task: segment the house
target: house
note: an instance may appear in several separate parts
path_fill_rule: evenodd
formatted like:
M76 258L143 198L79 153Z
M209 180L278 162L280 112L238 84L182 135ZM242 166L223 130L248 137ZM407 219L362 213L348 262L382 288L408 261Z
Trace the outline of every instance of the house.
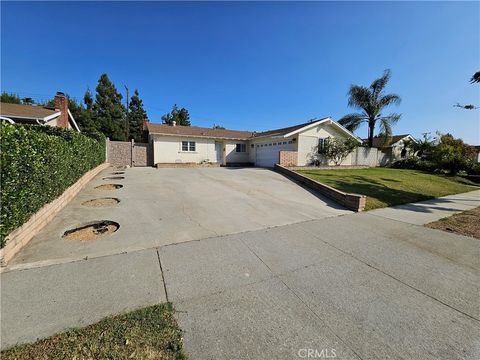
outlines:
M158 124L146 122L145 125L152 151L154 164L191 163L197 163L209 162L222 165L249 164L262 167L273 167L275 163L300 166L311 164L324 143L325 139L332 137L351 137L357 140L360 145L361 140L331 118L326 118L312 121L285 128L260 132L230 130Z
M62 93L58 91L54 99L54 108L42 106L18 104L6 103L0 103L0 116L1 120L11 123L32 124L55 126L61 127L69 129L74 129L79 132L81 132L72 114L68 108L68 98Z
M377 136L373 138L373 147L376 148L381 149L385 151L391 152L391 156L393 160L403 158L408 155L408 151L405 147L405 141L411 141L416 142L415 138L409 134L405 134L403 135L394 135L386 142L385 137L381 136ZM363 139L363 143L368 143L368 139Z

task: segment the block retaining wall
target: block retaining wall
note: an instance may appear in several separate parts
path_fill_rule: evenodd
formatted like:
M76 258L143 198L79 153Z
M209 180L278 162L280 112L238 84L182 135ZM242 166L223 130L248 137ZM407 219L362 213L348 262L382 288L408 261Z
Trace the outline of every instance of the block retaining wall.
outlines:
M21 226L10 233L7 237L5 247L0 250L0 266L4 267L34 236L54 218L57 213L67 205L88 182L100 172L111 165L108 163L104 163L86 173L74 184L68 188L56 199L42 207L41 209L31 216L29 220Z
M340 204L348 209L358 212L363 211L365 207L366 201L366 196L357 194L347 193L338 190L309 178L302 175L296 172L286 168L280 165L276 164L274 168L276 171L281 173L303 184L309 188L318 192L324 195Z

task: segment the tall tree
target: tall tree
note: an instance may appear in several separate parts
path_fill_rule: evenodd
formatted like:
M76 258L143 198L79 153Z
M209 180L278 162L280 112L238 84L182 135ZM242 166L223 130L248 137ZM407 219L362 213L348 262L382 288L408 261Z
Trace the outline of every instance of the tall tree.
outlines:
M22 103L20 97L16 94L12 93L2 92L1 95L0 102L5 103L21 104Z
M162 116L162 121L164 124L173 125L173 121L177 125L186 126L190 126L191 124L189 118L189 113L187 109L183 108L178 108L176 104L172 107L172 111Z
M127 115L129 126L129 132L130 138L135 140L139 142L143 140L143 121L147 118L147 114L143 107L143 101L140 99L138 90L136 88L133 95L130 99L129 108L129 112Z
M122 104L122 95L117 90L112 81L108 78L107 74L102 74L99 79L96 91L95 103L93 105L93 109L97 123L96 126L100 131L112 140L126 141L127 139L126 113L125 108Z
M394 104L398 105L401 101L400 96L395 94L384 94L384 90L391 77L391 70L385 70L383 76L373 81L369 87L355 85L351 85L348 93L349 97L348 101L348 105L362 111L358 113L349 114L340 119L339 123L346 127L349 131L354 131L363 123L367 123L368 127L368 146L373 147L374 130L377 124L379 125L380 133L387 139L392 136L392 126L401 119L401 114L393 113L383 116L382 111L388 106Z

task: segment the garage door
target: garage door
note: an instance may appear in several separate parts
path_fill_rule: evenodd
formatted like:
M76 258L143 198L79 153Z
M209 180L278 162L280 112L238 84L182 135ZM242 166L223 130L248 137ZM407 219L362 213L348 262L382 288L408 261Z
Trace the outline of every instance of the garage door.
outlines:
M279 150L294 150L294 145L290 142L285 141L283 142L272 142L256 144L255 146L256 150L256 160L255 165L261 167L272 167L279 162Z

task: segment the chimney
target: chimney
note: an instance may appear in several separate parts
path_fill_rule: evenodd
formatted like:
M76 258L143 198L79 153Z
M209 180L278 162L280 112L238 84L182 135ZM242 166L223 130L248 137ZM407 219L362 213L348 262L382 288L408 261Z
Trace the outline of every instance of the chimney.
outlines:
M148 130L148 125L149 121L148 119L144 119L143 122L143 129L144 131Z
M61 112L61 114L57 120L57 125L58 127L67 128L69 127L68 114L68 100L64 93L60 92L57 92L54 99L54 105L56 110Z
M172 126L176 127L174 126L176 126L176 121L172 121Z

